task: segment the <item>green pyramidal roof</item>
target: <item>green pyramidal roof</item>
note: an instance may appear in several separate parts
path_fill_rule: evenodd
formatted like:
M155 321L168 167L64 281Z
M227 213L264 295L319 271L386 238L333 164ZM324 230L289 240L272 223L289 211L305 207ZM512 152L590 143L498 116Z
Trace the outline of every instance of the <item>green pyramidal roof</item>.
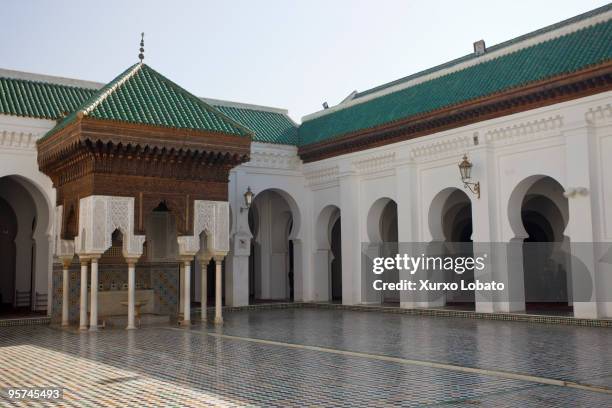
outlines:
M96 119L174 128L218 132L242 136L251 135L252 132L188 92L143 63L137 63L129 68L105 86L91 96L45 135L46 138L75 121L79 115Z

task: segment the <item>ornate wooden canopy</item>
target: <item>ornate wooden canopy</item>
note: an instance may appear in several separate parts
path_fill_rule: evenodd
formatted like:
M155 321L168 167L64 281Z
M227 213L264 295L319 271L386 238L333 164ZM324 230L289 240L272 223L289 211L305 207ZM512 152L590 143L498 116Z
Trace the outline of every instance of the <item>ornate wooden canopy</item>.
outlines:
M57 191L57 205L63 205L64 210L62 232L63 239L73 239L78 230L78 206L81 198L93 195L104 195L130 197L135 198L135 234L144 234L144 217L163 201L177 219L177 230L179 235L190 235L193 228L193 200L227 200L229 169L249 159L251 137L238 135L115 122L82 117L74 122L55 133L44 138L38 144L38 161L40 170L50 177Z

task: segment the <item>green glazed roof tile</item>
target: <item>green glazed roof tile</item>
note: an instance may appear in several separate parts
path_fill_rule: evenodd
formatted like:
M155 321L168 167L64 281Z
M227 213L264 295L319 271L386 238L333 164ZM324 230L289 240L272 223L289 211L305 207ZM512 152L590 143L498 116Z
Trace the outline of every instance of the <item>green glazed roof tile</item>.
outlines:
M113 80L91 96L74 111L47 133L46 137L65 127L76 120L77 112L82 112L85 116L98 119L183 129L187 129L227 133L237 135L250 135L250 131L183 89L145 64L137 63L129 68Z
M563 74L567 74L608 61L612 59L612 20L609 20L499 57L395 92L304 121L299 129L299 145L305 145L320 142L358 131L371 128L462 103L478 98L504 91Z
M0 114L56 120L61 121L50 133L54 132L75 120L77 111L86 110L88 115L95 118L182 128L211 130L242 135L253 133L253 140L268 143L305 145L335 138L350 133L405 119L556 76L570 73L610 60L612 56L612 22L610 20L514 52L386 95L305 121L299 128L284 114L240 106L235 107L207 104L145 65L135 64L100 90L13 78L0 78ZM611 4L587 13L489 48L490 52L594 15L612 10ZM411 76L356 94L356 99L413 79L478 57L472 54Z
M101 90L13 78L0 77L0 114L54 120L61 120L54 132L76 119L76 112L93 103L106 91L110 89L134 67L132 66ZM219 113L216 115L207 113L196 119L201 123L212 126L223 126L227 121L224 116L254 133L253 140L264 143L297 144L297 127L285 114L248 107L231 107L209 103L210 111ZM148 102L164 97L164 102L171 102L164 93L160 93L156 87L146 86L142 80L138 80L139 92L122 93L111 97L108 103L100 105L93 115L100 116L110 116L133 122L140 117L148 123L158 123L167 120L175 120L184 126L189 122L181 117L186 111L182 108L176 112L159 112L159 109L133 108L137 95ZM181 113L178 117L174 113ZM189 112L185 115L189 118ZM122 107L127 105L128 109Z
M215 108L242 125L253 131L255 135L253 140L258 142L269 143L293 145L297 145L297 127L285 114L261 110L238 107L233 107L218 105L214 105Z
M63 85L10 78L0 78L0 113L10 115L54 120L62 116L67 113L74 111L83 101L95 93L96 90L74 87Z

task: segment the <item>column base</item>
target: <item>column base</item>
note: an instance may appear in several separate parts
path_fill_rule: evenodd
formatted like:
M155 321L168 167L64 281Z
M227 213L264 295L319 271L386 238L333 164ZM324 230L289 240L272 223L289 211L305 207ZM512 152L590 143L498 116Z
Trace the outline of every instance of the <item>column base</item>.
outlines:
M61 324L61 327L67 327L69 326L69 322L67 321L64 322L64 320Z
M127 325L126 330L135 330L137 329L136 326L128 326Z
M89 331L92 332L98 331L98 327L96 326L90 326Z
M88 331L88 327L86 326L80 326L79 329L79 331Z
M223 318L219 316L215 316L214 320L214 324L217 325L222 325L223 323Z
M178 325L183 326L191 326L191 320L185 320L183 319L178 321Z

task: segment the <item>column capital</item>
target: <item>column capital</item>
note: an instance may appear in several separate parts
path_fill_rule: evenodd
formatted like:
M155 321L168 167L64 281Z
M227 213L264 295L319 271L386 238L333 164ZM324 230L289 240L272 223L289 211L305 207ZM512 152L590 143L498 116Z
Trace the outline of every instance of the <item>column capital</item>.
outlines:
M69 257L65 256L67 257L59 257L60 260L64 269L67 269L72 263L74 256Z
M78 254L78 257L81 264L86 264L91 261L93 261L97 262L101 255L101 254L94 253L96 254L89 253L85 254Z
M213 260L213 256L209 254L210 255L203 255L198 257L198 261L199 261L201 265L205 266L209 263L212 258Z
M213 257L216 263L217 262L222 262L226 256L228 254L226 253L217 253L219 254L214 254Z
M125 258L126 262L128 265L129 266L135 266L139 259L139 257L129 257Z
M191 255L192 254L188 254L184 255L179 255L179 261L183 263L188 263L192 262L195 258L195 254Z

